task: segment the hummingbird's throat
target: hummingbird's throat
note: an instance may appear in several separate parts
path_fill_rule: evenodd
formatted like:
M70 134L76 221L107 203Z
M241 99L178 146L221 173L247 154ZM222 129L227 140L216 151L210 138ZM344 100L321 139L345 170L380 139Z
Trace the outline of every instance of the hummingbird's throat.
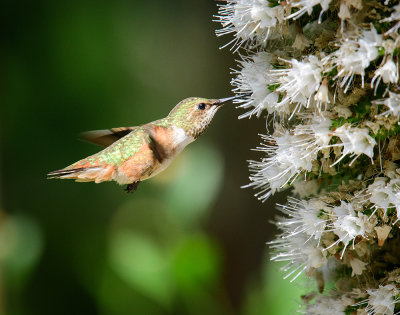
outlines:
M191 135L190 135L182 128L174 126L173 128L174 132L173 144L175 148L179 151L180 151L187 145L195 140Z
M207 128L211 122L215 114L220 107L218 106L212 106L209 110L203 113L203 114L196 117L191 117L193 122L189 127L188 130L188 134L195 138L195 139L202 135Z

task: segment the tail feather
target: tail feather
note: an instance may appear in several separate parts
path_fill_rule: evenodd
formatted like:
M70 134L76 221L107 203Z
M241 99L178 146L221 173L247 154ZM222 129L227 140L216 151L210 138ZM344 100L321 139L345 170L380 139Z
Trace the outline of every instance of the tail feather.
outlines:
M64 176L67 176L75 174L81 172L85 170L85 168L78 168L74 169L62 169L51 172L47 174L47 178L50 179L63 178L67 178Z
M62 169L51 172L47 175L49 179L74 179L79 182L87 182L94 181L98 183L111 180L113 176L114 168L111 166L103 167L96 166L92 167L83 167L67 169Z

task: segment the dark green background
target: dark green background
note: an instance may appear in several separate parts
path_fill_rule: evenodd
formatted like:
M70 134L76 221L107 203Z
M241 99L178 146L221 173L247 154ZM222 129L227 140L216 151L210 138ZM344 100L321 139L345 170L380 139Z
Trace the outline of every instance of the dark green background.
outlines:
M46 173L63 167L96 151L98 147L78 141L76 135L83 131L141 124L163 117L181 99L191 96L215 98L231 96L229 68L236 67L233 55L226 49L218 50L229 38L216 38L213 31L221 26L212 22L212 15L217 13L216 1L81 1L2 1L3 40L1 57L3 101L0 120L1 179L0 212L0 314L283 314L294 307L297 294L290 298L289 284L282 280L275 263L269 270L265 242L272 239L275 230L268 221L273 217L273 198L263 205L254 198L252 190L239 188L248 182L247 159L259 157L249 150L259 143L258 133L265 132L265 119L237 120L241 111L228 104L217 115L207 133L188 148L165 174L142 183L135 194L128 195L115 183L93 184L46 180Z

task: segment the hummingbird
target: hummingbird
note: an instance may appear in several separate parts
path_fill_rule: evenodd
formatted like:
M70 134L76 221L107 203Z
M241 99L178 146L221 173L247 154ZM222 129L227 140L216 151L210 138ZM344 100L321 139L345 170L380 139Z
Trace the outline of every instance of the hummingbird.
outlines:
M127 185L125 191L130 192L135 192L140 182L158 174L167 168L174 159L185 147L203 134L221 105L238 97L234 96L220 99L209 99L197 97L186 98L177 104L166 117L140 126L115 128L85 132L81 136L84 140L106 147L102 151L78 161L73 164L62 169L51 172L47 175L49 179L74 179L78 182L91 182L100 183L106 181L115 181L121 185Z

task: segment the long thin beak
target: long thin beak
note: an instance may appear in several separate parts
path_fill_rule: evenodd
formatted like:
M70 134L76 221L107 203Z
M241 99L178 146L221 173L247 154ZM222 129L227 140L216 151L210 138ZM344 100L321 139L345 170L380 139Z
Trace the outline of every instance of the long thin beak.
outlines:
M218 106L219 106L231 100L237 99L237 98L241 97L240 95L236 95L231 97L226 98L218 99L214 104Z

